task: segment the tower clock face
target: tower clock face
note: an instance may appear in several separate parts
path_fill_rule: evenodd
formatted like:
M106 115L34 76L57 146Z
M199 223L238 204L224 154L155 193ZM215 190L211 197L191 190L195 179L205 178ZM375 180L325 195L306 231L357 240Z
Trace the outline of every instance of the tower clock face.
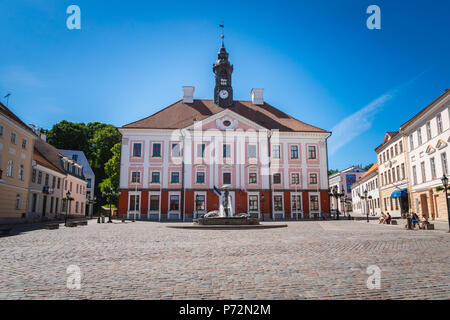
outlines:
M219 94L220 98L224 99L228 98L229 94L227 90L220 90Z

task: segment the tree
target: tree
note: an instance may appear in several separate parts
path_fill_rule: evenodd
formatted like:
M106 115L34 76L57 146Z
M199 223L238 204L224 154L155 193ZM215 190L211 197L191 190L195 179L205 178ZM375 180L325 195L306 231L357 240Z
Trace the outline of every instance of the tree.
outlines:
M328 176L332 175L339 172L337 169L329 169L328 172Z
M368 171L374 164L375 163L370 163L363 168L365 171Z
M52 127L47 133L47 141L52 145L58 149L76 150L80 150L84 152L88 158L91 152L88 139L88 129L84 123L74 123L63 120Z
M118 191L119 187L119 179L120 163L121 147L121 143L116 143L111 149L112 154L113 154L111 158L106 162L105 167L105 173L107 177L107 178L104 180L109 179L109 183L115 191Z

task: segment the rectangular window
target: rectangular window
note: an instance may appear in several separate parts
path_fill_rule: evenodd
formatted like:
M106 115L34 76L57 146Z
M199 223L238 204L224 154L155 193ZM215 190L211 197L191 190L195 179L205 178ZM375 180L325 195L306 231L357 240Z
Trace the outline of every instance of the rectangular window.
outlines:
M54 189L56 185L56 178L57 177L53 176L52 183L52 188Z
M443 174L447 174L448 172L447 167L448 169L447 163L446 154L445 152L441 154L441 162Z
M179 196L177 195L171 195L170 198L169 210L172 211L179 211Z
M140 173L138 170L137 172L135 171L133 172L132 173L132 178L131 182L134 183L138 184L139 182L140 184Z
M134 143L133 146L133 157L141 157L142 153L141 155L142 144L140 143Z
M436 175L435 160L433 156L431 159L430 157L430 162L431 172L432 178L436 178Z
M290 153L291 159L298 159L298 146L291 146L290 149Z
M417 183L417 177L416 166L414 166L412 167L413 173L413 184L416 185Z
M402 179L405 179L406 176L405 171L405 166L403 162L401 165Z
M414 149L414 145L413 136L412 134L409 138L410 142L410 150L413 150Z
M280 147L279 145L275 145L274 147L273 145L273 159L280 159Z
M274 211L283 211L282 196L280 195L275 195L274 198Z
M392 146L390 150L391 156L392 159L394 157L394 153L393 148Z
M394 147L395 155L396 157L398 154L398 147L397 143Z
M317 157L316 151L316 147L314 146L309 146L308 149L308 159L316 159Z
M422 179L422 183L426 182L426 176L425 167L425 163L423 162L421 162L421 171Z
M156 158L161 157L161 144L159 143L155 143L153 144L152 157Z
M281 184L281 175L280 173L277 173L273 174L273 184Z
M292 199L291 206L292 211L300 211L301 209L301 196L299 195L293 195L291 199Z
M172 144L172 157L180 157L181 153L180 149L180 145L176 143Z
M230 172L227 172L223 173L223 184L231 184L231 174Z
M392 181L395 182L396 181L395 168L393 168L391 169L392 173Z
M199 184L204 184L205 182L205 173L203 172L198 172L197 175L196 183Z
M150 198L150 211L159 211L159 195L151 195Z
M152 172L152 178L151 183L160 183L160 172Z
M22 139L22 149L26 149L27 147L27 140L26 139Z
M403 145L401 140L399 143L399 153L403 153Z
M140 200L140 196L138 195L130 195L130 199L129 210L132 211L139 211Z
M24 177L25 171L24 165L20 165L19 172L19 179L22 181L24 181Z
M196 206L196 211L205 211L206 209L206 205L205 196L203 195L197 195L196 197L195 208Z
M33 169L32 172L32 183L36 183L37 170L35 169Z
M12 178L14 177L14 161L12 160L8 160L7 171L6 176Z
M2 126L0 126L0 137L3 137L4 135L4 127Z
M72 157L72 158L74 161L78 161L78 155L77 154L73 154Z
M179 183L179 172L172 172L171 175L171 182L172 184L176 184Z
M310 206L312 211L318 211L319 209L319 197L316 195L311 195L310 198Z
M431 127L430 122L429 120L426 124L427 140L431 140L432 137L431 132Z
M418 144L419 146L422 145L422 138L421 131L420 127L417 131L418 140Z
M91 179L87 179L87 188L91 188L92 179L91 181ZM58 180L58 189L59 187L59 178Z
M249 184L257 184L257 174L255 173L249 173Z
M223 158L230 158L231 156L231 145L227 144L224 144L223 147Z
M314 185L318 184L317 183L317 173L311 173L309 176L310 179L309 184Z
M397 166L396 169L397 179L400 180L401 180L400 171L400 166Z
M205 152L205 144L198 144L197 147L197 157L200 158L204 158Z
M291 176L291 184L294 185L299 185L300 183L299 177L299 173L292 173Z
M12 132L11 135L11 143L16 144L16 133Z
M256 145L248 145L248 158L251 159L255 159L256 157Z
M42 182L42 173L40 170L38 173L38 182L36 183L41 184ZM67 189L67 180L66 182L66 191Z
M437 122L437 126L438 134L441 134L443 132L442 119L441 114L438 114L436 118Z
M20 194L17 194L16 197L16 209L19 210L21 209L21 206L22 198Z
M258 196L254 195L250 195L249 198L249 211L258 211Z

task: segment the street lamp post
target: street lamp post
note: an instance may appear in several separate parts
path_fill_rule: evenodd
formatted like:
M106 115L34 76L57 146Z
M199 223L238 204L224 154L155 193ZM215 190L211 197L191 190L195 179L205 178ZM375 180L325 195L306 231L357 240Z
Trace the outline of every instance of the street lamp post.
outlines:
M112 203L111 205L112 199L115 194L115 193L111 186L110 188L109 199L109 204L110 208L109 213L108 223L112 223Z
M70 198L71 194L69 190L66 194L66 198L67 204L66 209L65 222L65 226L67 226L67 220L68 214L70 203Z
M265 199L264 198L264 194L261 194L260 203L261 201L260 211L261 213L262 221L264 221L264 212L261 212L262 210L262 208L264 204Z
M369 223L369 216L368 205L367 190L368 189L364 190L364 195L366 203L366 211L367 223Z
M450 234L450 213L448 201L448 192L447 188L448 184L448 179L445 174L444 174L442 178L441 177L442 183L443 185L445 190L445 194L447 209L448 220L449 226L449 231L448 231Z

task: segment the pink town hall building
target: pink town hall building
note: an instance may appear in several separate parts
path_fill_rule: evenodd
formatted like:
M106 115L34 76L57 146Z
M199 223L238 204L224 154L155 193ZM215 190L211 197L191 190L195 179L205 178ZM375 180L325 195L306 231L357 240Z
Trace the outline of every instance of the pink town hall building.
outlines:
M305 123L290 116L264 101L262 89L252 89L250 101L237 101L233 99L232 77L233 69L223 43L212 71L215 75L214 100L204 100L194 99L194 87L183 87L183 98L149 117L125 125L118 129L122 135L120 178L120 189L118 213L129 218L156 220L189 220L201 216L210 211L221 210L222 196L220 191L225 186L229 190L231 201L230 207L233 215L246 213L264 220L307 219L329 213L327 142L330 132Z

